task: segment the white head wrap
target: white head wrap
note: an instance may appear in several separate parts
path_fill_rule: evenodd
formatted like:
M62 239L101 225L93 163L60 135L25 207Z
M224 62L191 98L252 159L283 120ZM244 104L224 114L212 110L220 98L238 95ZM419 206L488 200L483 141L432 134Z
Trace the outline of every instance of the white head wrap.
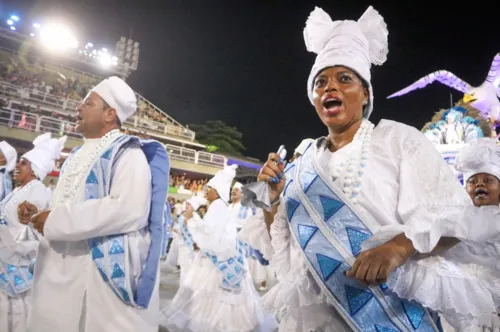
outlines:
M243 186L240 182L236 182L233 186L233 189L237 189L241 190Z
M134 114L137 108L137 100L134 92L127 83L120 78L115 76L114 76L104 80L94 87L91 91L96 93L112 108L116 110L119 119L123 124L128 118Z
M14 147L13 147L5 141L1 141L3 142L0 142L0 149L4 155L6 159L6 163L5 168L7 173L8 172L9 173L13 171L16 165L17 159L17 152Z
M486 173L494 176L500 180L500 148L495 139L489 138L481 138L468 143L466 146L462 148L457 157L455 166L458 171L464 173L464 179L465 183L470 177L480 173Z
M194 211L197 211L201 205L205 205L207 203L205 199L201 197L197 196L193 196L188 200L187 201L193 208Z
M315 78L321 71L328 67L343 66L355 71L369 86L369 100L363 111L363 116L368 119L373 109L373 93L370 70L372 64L381 65L386 61L388 52L388 30L383 18L371 5L357 22L348 20L342 21L333 21L328 14L318 7L309 15L304 32L304 37L306 45L308 51L316 53L317 57L307 82L307 90L310 101L313 103L312 91Z
M47 175L55 168L55 161L61 157L61 152L68 137L64 136L58 139L51 139L51 133L46 133L37 137L33 142L34 148L23 155L22 157L30 161L32 169L37 177L42 181L44 180Z
M217 172L213 178L208 181L207 186L212 188L216 190L221 199L222 199L226 202L229 202L229 196L232 182L236 174L237 165L232 165L230 166L225 166L224 170Z
M309 138L302 140L302 141L296 149L295 148L294 154L298 154L303 155L308 146L315 140Z

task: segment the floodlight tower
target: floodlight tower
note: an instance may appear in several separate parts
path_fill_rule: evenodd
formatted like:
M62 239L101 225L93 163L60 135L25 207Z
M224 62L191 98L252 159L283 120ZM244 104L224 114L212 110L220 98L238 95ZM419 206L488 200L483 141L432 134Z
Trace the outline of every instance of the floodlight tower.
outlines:
M133 40L122 36L116 44L115 48L114 53L117 58L118 62L118 67L121 68L126 78L129 76L131 72L137 70L139 62L139 52L140 54L139 46L139 42Z

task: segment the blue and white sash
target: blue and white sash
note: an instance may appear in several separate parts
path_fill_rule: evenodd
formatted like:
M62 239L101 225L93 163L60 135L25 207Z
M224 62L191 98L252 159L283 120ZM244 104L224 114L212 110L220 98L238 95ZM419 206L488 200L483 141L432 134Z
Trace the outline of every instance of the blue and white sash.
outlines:
M15 297L22 293L23 293L30 289L32 285L33 277L32 273L28 270L28 266L24 266L18 267L9 264L5 264L0 262L0 287L7 295L11 297Z
M232 292L238 292L241 286L241 282L244 278L246 273L245 264L244 260L250 258L259 260L260 263L264 265L269 265L268 261L264 259L261 253L242 241L238 240L236 242L236 255L226 260L221 260L214 254L201 248L203 254L212 261L219 270L222 276L221 285L222 288ZM195 252L193 243L195 243L191 234L184 222L184 217L183 215L179 217L179 227L181 231L181 236L185 244L193 254Z
M154 291L162 248L162 240L164 232L164 215L168 190L169 172L169 161L167 153L161 143L151 140L142 140L136 137L126 135L122 135L113 142L110 146L93 165L86 179L85 200L99 199L109 195L112 183L112 166L126 148L132 145L139 145L146 156L151 172L152 189L151 206L148 221L148 226L151 242L148 254L141 277L135 289L131 287L130 278L132 271L130 266L128 237L125 233L89 239L90 253L103 279L124 303L135 308L147 308ZM70 159L77 150L75 149L65 162L68 163ZM64 168L60 171L64 173Z
M17 266L0 262L0 287L8 296L13 297L25 292L31 288L33 280L32 270L31 272L28 266ZM12 180L9 173L0 175L5 176L4 183L5 196L0 206L0 210L2 210L13 194L12 189ZM0 217L0 227L8 227L8 222L2 217Z
M419 303L400 299L383 285L379 287L366 287L355 280L344 275L345 271L349 270L361 251L361 243L373 235L366 221L356 211L354 207L335 186L328 176L317 165L315 158L317 154L314 142L308 148L302 157L286 168L287 181L284 192L287 216L293 236L299 245L306 260L310 271L324 292L353 331L380 332L439 331L431 315Z

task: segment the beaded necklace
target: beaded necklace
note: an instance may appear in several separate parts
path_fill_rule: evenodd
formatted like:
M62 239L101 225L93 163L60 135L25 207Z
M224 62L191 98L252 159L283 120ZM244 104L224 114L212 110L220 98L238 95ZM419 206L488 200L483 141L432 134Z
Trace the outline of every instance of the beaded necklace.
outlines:
M361 178L364 174L363 169L366 167L369 155L369 149L374 126L369 120L363 120L363 121L360 127L357 131L351 143L354 145L354 149L346 155L345 161L343 161L334 168L332 175L333 182L343 175L343 191L354 205L357 203L357 197L361 191ZM360 149L356 148L360 145Z
M105 149L121 135L120 130L114 129L109 132L101 138L99 143L89 155L83 161L81 159L83 147L78 151L74 155L64 169L64 174L62 177L63 192L59 199L59 203L64 203L72 200L75 196L79 188L80 183L87 174L89 169L90 169L98 156L103 153Z

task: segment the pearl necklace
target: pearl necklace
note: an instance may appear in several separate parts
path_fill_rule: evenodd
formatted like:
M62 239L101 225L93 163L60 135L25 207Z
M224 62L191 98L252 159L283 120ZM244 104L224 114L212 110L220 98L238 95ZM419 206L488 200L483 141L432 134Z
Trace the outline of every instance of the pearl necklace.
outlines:
M80 160L81 158L83 147L78 151L73 156L65 167L63 177L63 192L59 199L59 203L64 203L72 200L75 196L80 186L83 177L87 176L88 172L99 155L103 153L105 149L121 135L120 130L114 129L101 138L99 143L84 161Z
M30 188L32 187L39 182L41 182L37 179L34 179L25 185L21 187L19 187L15 189L2 201L0 205L1 213L0 219L0 223L1 225L4 219L5 219L6 213L12 206L13 206L17 207L21 203L19 199L15 198L22 197L20 194L26 191Z
M351 152L346 155L346 161L343 161L336 166L331 177L334 181L343 175L343 192L353 204L357 204L357 197L361 191L361 178L363 175L363 170L367 164L369 153L369 149L371 141L371 137L374 127L374 126L369 120L363 120L363 121L360 127L357 131L352 142L353 146ZM358 153L360 149L361 153Z

